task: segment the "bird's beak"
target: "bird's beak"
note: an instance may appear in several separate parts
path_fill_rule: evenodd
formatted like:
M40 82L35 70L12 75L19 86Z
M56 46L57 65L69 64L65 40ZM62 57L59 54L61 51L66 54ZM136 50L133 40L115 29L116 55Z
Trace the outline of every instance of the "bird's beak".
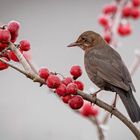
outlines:
M81 43L75 42L70 44L66 47L75 47L81 45Z

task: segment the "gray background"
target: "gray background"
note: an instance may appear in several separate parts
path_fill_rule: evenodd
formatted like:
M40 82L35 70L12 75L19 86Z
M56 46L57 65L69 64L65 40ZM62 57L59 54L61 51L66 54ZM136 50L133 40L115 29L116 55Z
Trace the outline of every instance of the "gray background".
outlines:
M32 45L33 61L36 63L37 67L46 66L51 70L59 72L69 76L69 69L74 64L79 64L84 70L83 62L83 52L79 49L68 49L66 46L77 38L79 34L86 30L94 30L102 34L102 28L98 25L97 16L101 13L101 9L104 4L109 2L112 0L77 0L73 1L55 0L42 0L38 1L24 0L0 0L0 22L6 23L13 19L17 20L21 23L21 27L19 39L29 39ZM0 73L0 90L1 88L0 97L0 140L74 140L96 140L97 138L96 128L87 120L76 114L61 102L44 87L40 88L39 85L34 83L12 69L9 69ZM133 36L119 39L122 45L117 49L125 61L127 66L130 67L134 57L134 49L139 48L140 44L139 40L140 34L140 21L132 21L133 31ZM108 123L109 132L108 130L108 139L113 140L133 140L135 138L128 128L114 117ZM140 88L139 84L140 78L140 69L134 74L133 80L137 90L135 96L140 105ZM84 71L82 78L86 86L86 90L92 86L96 88L90 81ZM105 92L100 97L111 103L114 93ZM127 114L120 100L117 105L117 106L120 111L127 115ZM103 118L102 110L100 117Z

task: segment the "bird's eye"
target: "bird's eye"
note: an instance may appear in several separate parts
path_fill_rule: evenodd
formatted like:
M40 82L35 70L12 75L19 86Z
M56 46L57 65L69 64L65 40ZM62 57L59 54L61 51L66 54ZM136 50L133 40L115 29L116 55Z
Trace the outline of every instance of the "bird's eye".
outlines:
M82 41L86 42L88 40L84 37L80 38L82 39Z

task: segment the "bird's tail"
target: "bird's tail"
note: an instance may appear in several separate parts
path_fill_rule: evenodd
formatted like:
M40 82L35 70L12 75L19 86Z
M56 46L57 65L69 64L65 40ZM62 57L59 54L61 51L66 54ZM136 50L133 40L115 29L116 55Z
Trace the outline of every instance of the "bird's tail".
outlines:
M120 89L117 89L117 95L118 93L120 97L129 115L133 123L134 122L139 122L140 120L140 108L135 99L133 94L131 90L127 92L124 91Z

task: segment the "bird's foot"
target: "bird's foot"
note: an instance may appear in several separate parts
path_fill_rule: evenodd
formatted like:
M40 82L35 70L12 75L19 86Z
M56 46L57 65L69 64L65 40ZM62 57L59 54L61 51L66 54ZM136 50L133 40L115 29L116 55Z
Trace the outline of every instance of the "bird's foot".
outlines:
M116 105L114 104L112 104L111 108L112 106L112 108L110 116L111 119L113 115L113 111L116 109Z
M113 110L117 109L116 108L117 96L117 94L115 94L115 98L112 105L112 108L110 117L114 116L113 115L113 112L112 114Z
M94 104L96 104L96 101L97 95L101 90L100 88L99 90L95 92L90 94L91 96L95 98L95 100Z
M97 94L102 90L100 89L96 91L96 92L89 94L93 96L91 97L97 97Z

